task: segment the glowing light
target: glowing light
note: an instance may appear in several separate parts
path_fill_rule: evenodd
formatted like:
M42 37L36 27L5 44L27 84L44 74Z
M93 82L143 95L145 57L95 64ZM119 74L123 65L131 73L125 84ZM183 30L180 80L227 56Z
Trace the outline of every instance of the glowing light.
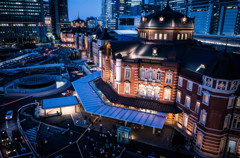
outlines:
M160 17L159 19L161 23L162 22L164 21L164 17Z
M185 17L181 20L185 23L187 20L187 18Z

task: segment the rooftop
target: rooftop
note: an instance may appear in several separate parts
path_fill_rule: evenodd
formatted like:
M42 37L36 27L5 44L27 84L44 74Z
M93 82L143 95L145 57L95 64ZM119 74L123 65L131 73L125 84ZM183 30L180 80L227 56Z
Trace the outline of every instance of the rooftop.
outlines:
M76 97L74 96L71 96L67 97L53 98L47 99L43 99L42 102L42 108L44 109L48 109L57 108L71 106L78 105L79 103Z

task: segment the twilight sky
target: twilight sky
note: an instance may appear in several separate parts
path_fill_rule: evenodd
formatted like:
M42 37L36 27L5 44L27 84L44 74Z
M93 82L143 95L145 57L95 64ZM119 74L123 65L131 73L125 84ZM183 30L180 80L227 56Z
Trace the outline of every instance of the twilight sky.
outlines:
M68 4L69 18L70 21L77 19L78 15L78 11L81 19L86 20L86 17L92 16L97 17L99 17L101 13L101 0L68 0Z

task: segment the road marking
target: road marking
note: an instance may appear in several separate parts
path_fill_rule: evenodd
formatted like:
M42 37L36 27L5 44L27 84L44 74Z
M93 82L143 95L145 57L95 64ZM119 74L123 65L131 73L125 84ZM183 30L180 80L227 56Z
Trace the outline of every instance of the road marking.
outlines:
M26 120L27 119L22 119L24 120L19 121L20 123Z
M8 121L6 119L6 128L8 128Z

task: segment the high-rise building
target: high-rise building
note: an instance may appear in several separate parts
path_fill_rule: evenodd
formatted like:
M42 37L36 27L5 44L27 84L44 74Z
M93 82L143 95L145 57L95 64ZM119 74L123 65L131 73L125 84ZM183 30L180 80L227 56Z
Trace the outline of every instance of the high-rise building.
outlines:
M52 30L54 35L60 36L60 30L62 29L70 26L70 24L68 16L68 0L50 0L50 11L52 23Z
M105 27L107 27L111 29L117 29L117 25L119 15L131 15L131 0L103 0L102 3L102 18L104 22Z
M198 34L202 34L209 35L207 34L220 35L227 35L229 36L236 35L240 34L240 25L239 21L240 15L239 9L240 1L238 0L201 0L203 1L195 0L190 0L189 2L188 11L188 15L191 17L195 17L195 33Z
M0 3L0 40L3 41L22 43L26 41L32 42L30 41L37 40L46 41L46 33L44 23L43 1L44 0L23 0L19 1L13 0L1 0Z
M50 7L49 1L43 1L44 15L46 29L47 37L51 37L52 33L52 24L51 20Z

